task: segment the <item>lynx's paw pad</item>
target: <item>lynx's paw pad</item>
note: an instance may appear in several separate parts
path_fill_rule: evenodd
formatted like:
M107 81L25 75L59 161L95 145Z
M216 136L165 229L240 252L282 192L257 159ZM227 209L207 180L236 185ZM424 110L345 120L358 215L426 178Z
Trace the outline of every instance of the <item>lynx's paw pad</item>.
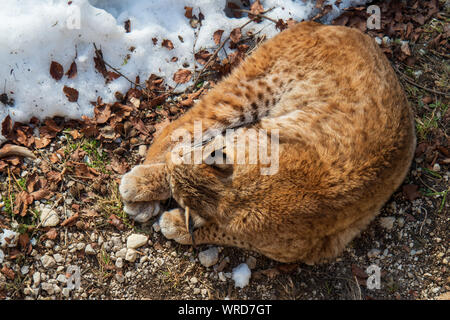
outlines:
M160 211L160 205L159 201L152 201L150 202L135 202L125 203L124 210L132 219L138 222L143 223L147 221L151 218L157 215Z
M168 239L172 239L181 244L192 244L192 239L187 229L186 228L184 210L179 208L164 212L161 216L159 222L162 234Z

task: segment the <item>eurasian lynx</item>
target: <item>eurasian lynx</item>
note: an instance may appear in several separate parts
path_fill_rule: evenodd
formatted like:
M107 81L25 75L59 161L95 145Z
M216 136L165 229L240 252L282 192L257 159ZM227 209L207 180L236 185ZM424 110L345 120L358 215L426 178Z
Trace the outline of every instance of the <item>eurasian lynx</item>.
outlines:
M383 205L403 181L411 163L415 147L413 115L401 86L391 66L373 39L355 29L337 26L326 26L311 22L302 22L288 29L263 44L227 77L216 86L185 114L165 128L152 144L143 165L136 166L122 178L120 189L128 213L138 221L145 221L159 212L160 201L173 197L182 208L164 212L160 218L161 231L168 238L183 244L192 244L192 234L196 244L212 244L236 246L256 251L281 262L300 261L311 264L334 257L373 220ZM234 152L227 147L218 150L211 147L211 128L223 133L228 129L237 127L243 135L249 130L262 130L268 135L278 131L278 171L274 174L261 174L261 168L268 166L260 162L239 164L178 163L173 160L173 151L177 144L172 134L179 128L194 135L195 121L201 121L204 139L192 149L210 152L212 156L228 157ZM191 233L187 226L191 221ZM251 155L246 151L246 160ZM185 216L186 208L191 213Z

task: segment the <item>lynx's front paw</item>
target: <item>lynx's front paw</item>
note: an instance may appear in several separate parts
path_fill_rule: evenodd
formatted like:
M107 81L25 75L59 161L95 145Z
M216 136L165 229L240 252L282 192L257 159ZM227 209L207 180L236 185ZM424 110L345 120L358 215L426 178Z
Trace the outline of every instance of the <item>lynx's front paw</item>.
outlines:
M169 211L164 212L161 216L159 222L162 234L168 239L172 239L181 244L192 244L192 239L190 234L186 227L185 217L184 210L180 208L176 208Z
M143 202L168 199L170 195L169 187L166 176L166 169L165 164L153 164L149 165L140 165L136 166L122 177L119 189L121 196L125 202Z

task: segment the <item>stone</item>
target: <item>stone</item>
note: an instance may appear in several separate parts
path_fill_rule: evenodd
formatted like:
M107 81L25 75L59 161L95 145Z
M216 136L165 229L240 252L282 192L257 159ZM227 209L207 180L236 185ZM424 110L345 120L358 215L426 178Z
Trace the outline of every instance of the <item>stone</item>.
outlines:
M33 287L38 287L40 284L41 280L41 276L40 272L36 271L35 273L34 271L33 278Z
M62 291L62 295L67 298L71 297L70 296L70 289L68 288L63 288Z
M22 267L21 270L22 275L24 275L28 274L29 270L29 266L26 265Z
M246 259L246 263L251 270L253 270L256 266L257 261L255 257L251 256L250 256Z
M158 221L156 221L152 226L154 231L157 232L159 232L161 229Z
M190 280L190 283L194 284L198 283L198 279L196 277L192 277Z
M56 280L59 282L63 283L67 283L67 279L65 275L64 274L60 274L60 276L59 274Z
M48 208L43 208L41 212L40 219L42 227L52 227L58 225L60 220L58 215L56 211Z
M96 250L90 245L92 244L88 244L85 249L85 253L88 255L94 255L96 254Z
M123 266L123 259L121 258L117 258L115 264L116 267L118 268L122 268Z
M379 221L381 227L386 228L384 229L390 230L392 229L394 225L395 219L394 217L381 217Z
M57 263L59 264L64 262L64 259L62 255L60 254L54 254L53 257L56 262Z
M49 295L52 295L54 293L54 289L53 284L49 283L45 282L47 283L42 283L42 285L41 286L42 290L46 291Z
M54 258L46 254L40 258L40 260L44 268L50 268L56 265L56 262Z
M117 282L122 283L126 280L125 279L124 275L120 273L116 273L115 278Z
M380 250L376 249L371 249L367 254L368 258L374 258L379 256L381 252Z
M440 163L436 163L433 165L433 169L432 170L436 172L439 172L441 169L440 165L438 164Z
M147 150L147 146L145 145L140 145L138 150L138 154L142 157L145 157Z
M227 280L223 272L219 272L218 275L220 281L224 282L228 281Z
M202 265L206 267L210 267L214 265L218 262L219 256L218 257L219 252L217 247L213 247L199 253L198 256L199 260Z
M125 259L127 251L127 248L122 248L122 249L115 253L116 258L120 258Z
M129 248L131 249L128 249L126 253L125 260L131 262L135 262L135 261L137 258L137 251L133 249Z
M127 248L135 249L140 247L146 244L148 240L148 237L144 235L140 234L131 234L127 239Z

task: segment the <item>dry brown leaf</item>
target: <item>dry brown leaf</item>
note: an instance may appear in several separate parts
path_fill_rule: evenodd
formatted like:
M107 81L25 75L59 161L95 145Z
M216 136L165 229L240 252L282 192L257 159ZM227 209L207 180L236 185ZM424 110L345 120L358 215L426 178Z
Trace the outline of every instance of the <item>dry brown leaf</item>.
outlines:
M45 237L48 239L52 240L56 239L57 235L58 237L58 233L56 229L57 228L51 228L47 233L46 231Z
M401 50L405 55L410 56L411 54L410 48L407 42L404 42L401 46Z
M172 50L174 47L172 41L167 39L163 39L163 40L161 45L166 48L170 50Z
M75 140L81 137L81 133L80 135L79 131L75 130L71 130L69 133L73 138Z
M75 223L75 221L79 218L79 214L78 212L76 213L70 217L64 220L61 224L61 226L67 226L65 225L69 226Z
M413 184L408 184L410 185L404 185L402 188L403 195L408 199L408 200L413 201L421 196L420 192L418 191L419 187L418 186Z
M13 213L21 216L25 216L27 213L28 207L33 201L33 197L26 191L21 191L20 193L16 194L16 197L14 203L14 208Z
M27 248L30 241L29 235L27 233L23 233L19 235L18 242L21 247L21 248L25 249Z
M191 7L184 7L185 11L185 17L189 19L192 19L193 17L192 12L193 8Z
M224 31L225 30L216 30L213 35L213 39L215 44L218 45L220 44L222 35Z
M64 71L62 65L55 61L52 61L50 67L50 75L56 80L60 80L63 76L64 75Z
M202 50L198 52L194 55L196 61L202 65L205 65L208 61L212 54L210 53L206 50Z
M230 38L233 43L238 43L240 41L242 34L241 35L241 30L240 28L236 28L232 30L230 34Z
M180 69L174 74L173 79L176 83L180 84L188 82L191 78L192 74L190 70L186 69Z
M75 77L76 77L77 73L77 66L75 61L73 61L69 69L66 73L66 75L67 75L69 79L71 79Z
M108 223L109 223L114 226L118 229L120 230L124 230L125 226L122 222L115 214L111 214L108 219Z
M5 276L11 280L14 280L15 276L15 275L14 271L10 269L9 269L5 264L1 270L0 270Z
M45 189L41 189L37 191L31 193L32 198L33 196L34 201L43 199L44 198L48 198L51 194L51 192L49 190Z
M255 0L257 1L254 1L250 8L251 14L248 15L250 19L254 19L257 15L263 13L264 11L264 9L260 2L260 0ZM260 22L263 20L260 18L255 19L256 22Z

